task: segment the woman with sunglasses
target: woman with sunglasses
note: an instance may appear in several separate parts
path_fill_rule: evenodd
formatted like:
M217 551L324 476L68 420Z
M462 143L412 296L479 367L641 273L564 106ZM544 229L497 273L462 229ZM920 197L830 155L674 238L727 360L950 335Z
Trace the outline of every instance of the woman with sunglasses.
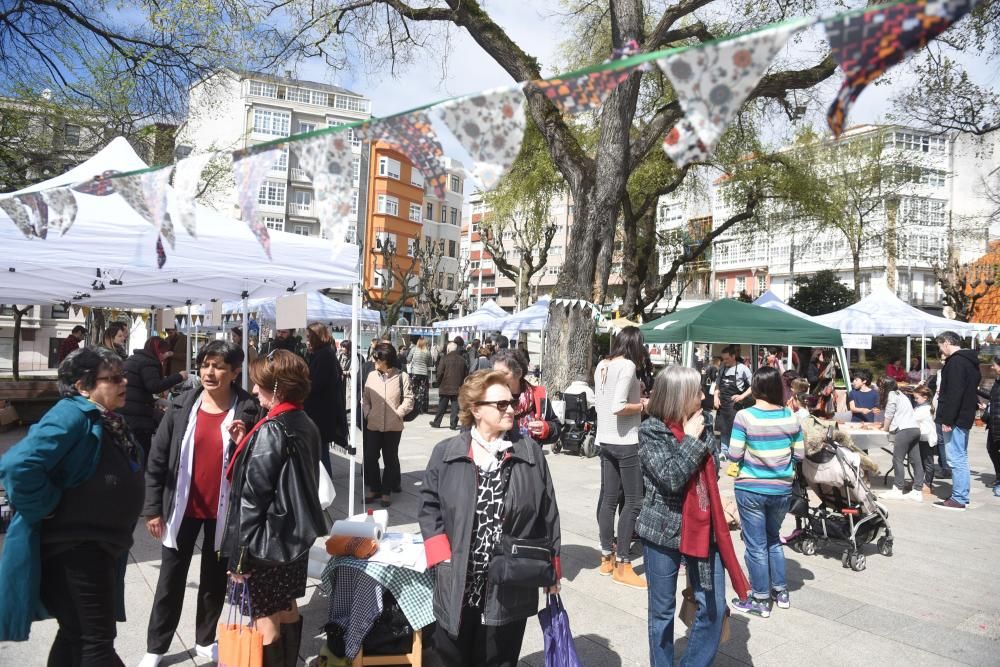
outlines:
M435 568L434 610L438 625L429 641L441 663L448 666L483 665L514 667L518 661L527 618L537 613L539 587L556 594L560 575L560 533L559 514L549 469L540 446L514 428L514 402L505 373L485 370L470 375L461 387L459 398L461 433L438 444L430 457L425 475L419 517L428 566ZM534 554L530 557L515 558L520 546L520 554Z
M85 348L70 354L60 365L58 375L62 398L0 461L0 480L15 511L7 534L0 563L0 640L27 641L30 625L41 604L60 625L48 657L48 665L111 667L124 665L114 649L116 608L121 592L119 561L133 544L133 532L144 501L143 453L123 418L115 412L125 404L126 381L118 354L105 348Z
M127 381L125 404L120 411L132 430L147 456L150 450L152 438L160 419L155 406L155 395L168 390L187 379L189 372L183 371L164 377L162 365L164 359L165 345L161 338L154 336L147 340L143 348L134 350L133 355L124 362L123 368Z

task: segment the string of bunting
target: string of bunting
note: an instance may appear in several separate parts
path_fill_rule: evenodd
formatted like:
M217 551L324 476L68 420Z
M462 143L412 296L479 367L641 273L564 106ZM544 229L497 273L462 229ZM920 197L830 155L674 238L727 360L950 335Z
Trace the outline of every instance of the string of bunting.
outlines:
M692 46L641 54L633 41L606 62L548 79L531 81L438 102L395 115L336 126L266 142L231 153L237 199L244 220L270 258L269 231L256 213L259 191L273 165L288 150L313 183L317 214L323 235L339 246L351 221L353 178L351 139L388 142L406 155L418 168L438 197L444 199L447 174L435 121L453 135L472 158L472 174L484 192L492 189L517 157L525 129L525 93L542 93L565 115L597 110L610 93L636 71L659 67L673 87L685 116L664 137L663 150L678 167L709 157L731 121L787 43L797 32L822 23L833 55L846 77L827 114L828 124L834 136L841 135L850 107L867 85L971 11L980 0L915 0L841 12L827 17L798 18L769 25L756 30ZM0 198L0 206L26 238L45 239L50 231L65 235L78 215L78 195L103 197L118 194L157 231L156 252L160 268L167 262L165 243L173 249L176 234L167 205L172 175L179 224L192 237L197 237L195 198L202 172L210 161L226 153L201 153L171 165L124 173L111 171L79 184Z

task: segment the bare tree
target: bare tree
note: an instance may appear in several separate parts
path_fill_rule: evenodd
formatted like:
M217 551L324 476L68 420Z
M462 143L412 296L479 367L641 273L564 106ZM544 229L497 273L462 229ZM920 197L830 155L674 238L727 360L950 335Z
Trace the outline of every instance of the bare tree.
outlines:
M382 284L380 287L362 285L361 288L367 305L381 313L384 327L382 334L387 333L389 328L397 323L403 308L412 304L419 291L419 267L414 258L398 256L394 242L386 240L381 243L380 248L373 250L375 261L374 271L380 275Z
M466 301L466 291L470 280L469 263L467 259L460 260L454 274L446 270L448 256L445 252L445 241L426 238L417 244L414 258L419 264L417 275L418 282L415 312L427 323L446 319L457 307ZM448 284L448 275L451 275L452 283Z
M12 372L13 380L20 381L20 365L19 361L20 351L20 342L23 319L24 315L30 312L33 306L29 305L22 307L12 304L11 307L13 320L12 359Z
M995 286L1000 265L978 263L960 264L954 256L944 265L935 265L933 269L935 277L942 289L946 305L953 309L957 320L968 322L975 314L976 304Z

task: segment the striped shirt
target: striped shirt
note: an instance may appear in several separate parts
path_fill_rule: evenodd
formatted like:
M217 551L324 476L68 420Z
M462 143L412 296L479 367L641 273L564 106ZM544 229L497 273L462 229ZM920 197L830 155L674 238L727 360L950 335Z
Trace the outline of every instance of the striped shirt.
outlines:
M800 423L789 408L764 410L754 406L740 411L736 414L728 451L729 459L740 463L739 472L734 484L736 489L769 495L781 495L790 493L794 476L794 460L801 461L804 457L804 437Z

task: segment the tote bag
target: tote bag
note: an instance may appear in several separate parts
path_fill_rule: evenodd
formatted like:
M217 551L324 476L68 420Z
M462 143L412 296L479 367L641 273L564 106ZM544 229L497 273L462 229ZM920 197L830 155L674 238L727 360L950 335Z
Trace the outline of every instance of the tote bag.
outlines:
M577 654L570 627L567 613L558 595L549 595L546 608L540 611L538 615L544 638L544 645L545 667L583 667Z
M263 667L263 637L253 624L249 590L245 583L230 582L228 598L230 609L226 622L218 624L217 637L219 654L218 667Z

